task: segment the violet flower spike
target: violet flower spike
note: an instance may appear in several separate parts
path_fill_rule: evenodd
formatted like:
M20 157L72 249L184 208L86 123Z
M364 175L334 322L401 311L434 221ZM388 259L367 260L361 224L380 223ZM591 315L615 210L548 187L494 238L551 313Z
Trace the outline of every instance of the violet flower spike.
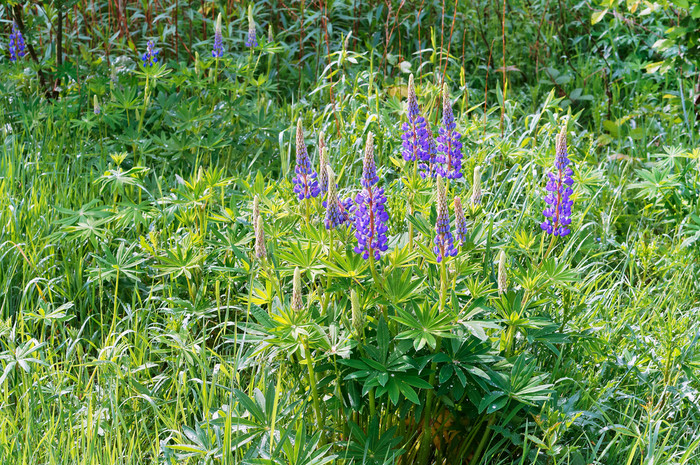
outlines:
M293 179L293 183L295 184L294 191L297 195L298 199L301 200L317 197L320 193L319 184L317 178L317 174L312 167L304 140L303 130L301 118L299 118L297 123L296 142L296 164L295 171L296 175Z
M439 130L439 135L437 139L439 156L438 160L442 165L439 169L439 174L449 179L458 179L462 177L462 149L461 134L456 129L456 125L452 105L449 98L449 92L446 83L443 87L443 114L442 125Z
M573 192L572 186L573 182L572 176L574 171L569 167L570 161L568 157L566 126L564 126L556 138L556 154L553 172L548 173L548 181L546 187L548 193L545 198L545 202L549 205L544 209L543 213L546 218L541 224L541 228L548 234L564 237L570 233L569 226L571 222L571 209L574 202L569 198Z
M25 48L25 42L23 36L16 23L13 21L12 31L10 35L9 43L10 61L16 61L24 57L26 53Z
M427 136L426 137L426 151L427 161L419 163L420 175L424 180L427 177L435 178L438 174L438 157L436 143L432 132L429 127L426 127Z
M355 198L353 209L355 233L358 243L354 250L366 259L372 257L376 260L381 259L381 254L388 249L388 241L386 236L388 216L385 208L386 198L384 194L384 189L375 187L379 180L374 159L373 133L369 133L366 142L363 166L363 173L361 182L363 189Z
M436 232L436 236L434 240L434 251L436 255L438 264L444 258L449 256L453 257L457 255L458 251L454 246L454 240L450 228L450 224L446 190L445 183L442 177L438 177L437 182L437 209Z
M248 5L248 28L247 37L245 45L250 48L258 47L258 43L256 37L256 27L253 15L252 9L252 5Z
M219 59L223 57L223 48L222 25L222 16L219 12L216 23L215 27L214 42L212 53L212 57Z
M430 156L429 142L432 137L429 133L425 119L421 116L415 91L414 78L412 73L409 78L408 88L407 111L408 121L402 124L403 135L402 152L403 158L407 161L418 161L429 162Z
M147 43L147 50L142 56L143 63L144 67L151 67L158 63L158 57L160 50L155 50L155 45L154 41L150 40Z
M330 166L331 165L326 165L326 169L328 182L328 198L326 204L326 214L324 222L326 229L334 229L344 224L348 221L348 214L343 204L339 201L335 179L335 175Z

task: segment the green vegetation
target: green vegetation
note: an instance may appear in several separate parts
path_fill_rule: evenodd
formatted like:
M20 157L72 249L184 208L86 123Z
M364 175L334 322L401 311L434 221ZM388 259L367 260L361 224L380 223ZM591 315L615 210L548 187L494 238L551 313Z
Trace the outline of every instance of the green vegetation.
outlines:
M55 1L0 4L0 274L0 464L570 464L700 464L700 150L696 149L700 98L697 33L700 5L696 1L395 1L214 1ZM572 163L571 224L564 210L550 217L557 235L548 234L543 211L568 199L564 159ZM449 128L450 107L457 126Z

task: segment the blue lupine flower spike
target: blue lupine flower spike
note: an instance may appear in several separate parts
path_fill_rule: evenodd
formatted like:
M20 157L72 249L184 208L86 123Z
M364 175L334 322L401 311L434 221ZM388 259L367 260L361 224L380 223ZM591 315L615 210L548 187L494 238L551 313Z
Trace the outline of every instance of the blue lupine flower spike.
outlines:
M252 5L249 5L248 10L248 29L247 38L245 44L248 47L253 48L259 46L256 38L256 27L255 22L253 16Z
M417 101L413 74L410 74L408 86L407 111L408 121L402 124L402 128L403 132L402 137L402 152L403 158L407 161L416 161L426 163L430 162L430 141L432 137L429 132L425 119L420 114L420 110ZM424 175L428 170L422 170Z
M16 61L24 57L26 53L25 48L25 44L24 39L21 32L17 26L17 24L13 22L12 31L10 35L9 47L10 57L11 61Z
M436 236L434 240L434 251L437 257L437 261L441 262L445 256L456 256L458 251L454 246L454 240L451 232L445 183L442 177L437 177L437 209L436 232Z
M541 227L546 233L564 237L570 233L571 213L573 202L570 197L573 192L572 186L573 182L572 176L574 171L568 166L570 162L567 151L567 141L566 126L564 126L556 138L556 154L553 172L548 173L548 181L546 187L547 193L545 200L548 206L544 209L543 213L546 218Z
M150 40L147 43L147 50L142 56L143 63L144 67L151 67L158 63L158 57L160 50L155 50L155 45L154 41Z
M295 185L294 190L299 200L314 198L320 194L320 190L316 172L312 167L304 140L303 130L301 118L299 118L297 123L296 142L296 160L295 175L293 182Z
M459 243L460 246L464 245L467 241L467 225L462 204L460 197L455 197L454 204L455 208L456 230L456 239Z
M328 198L326 204L327 208L324 222L326 229L334 229L344 224L348 221L348 214L343 204L339 201L335 179L335 175L330 166L331 165L326 165L327 181Z
M385 208L386 198L384 194L384 189L375 187L379 180L374 159L374 152L373 133L369 133L367 138L364 155L363 170L361 182L363 189L355 198L355 202L352 208L354 217L355 235L358 243L354 250L366 259L371 256L376 260L381 259L381 254L388 249L388 241L386 236L388 216Z
M443 114L442 125L439 130L439 135L437 139L438 145L438 161L440 164L438 171L439 174L449 179L458 179L462 177L462 149L461 134L457 131L451 102L449 98L449 91L446 83L443 88Z
M223 58L223 48L222 25L222 16L219 12L215 26L214 43L212 53L213 58Z

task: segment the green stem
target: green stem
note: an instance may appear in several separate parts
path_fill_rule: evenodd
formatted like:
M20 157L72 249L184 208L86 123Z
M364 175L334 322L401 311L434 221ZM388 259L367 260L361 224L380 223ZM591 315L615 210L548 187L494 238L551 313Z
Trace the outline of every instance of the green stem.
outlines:
M556 236L552 233L552 237L548 247L544 254L540 263L540 267L541 266L543 262L544 262L551 251L556 241Z
M312 395L314 409L318 428L322 429L322 418L319 397L316 385L313 363L311 355L308 338L304 342L306 364L307 364L310 388ZM323 437L321 437L321 446L324 442Z
M147 73L146 78L146 82L144 92L144 102L140 117L137 134L140 134L142 129L145 116L145 114L149 99L149 76Z
M430 458L432 433L430 424L430 420L435 417L433 410L434 390L433 388L426 393L426 401L422 417L422 424L423 432L420 440L419 453L417 463L421 465L427 465ZM429 383L431 386L435 386L437 367L437 362L433 361L431 364L431 374L429 379ZM436 346L434 353L438 353L441 348L441 338L437 338Z
M487 443L491 433L491 427L495 421L495 416L492 415L489 419L487 423L486 428L477 448L475 452L472 460L476 463L481 456L481 454Z
M440 292L440 311L444 310L446 301L447 288L448 284L447 285L448 279L447 281L446 259L444 256L441 262L441 272L440 277L441 281Z
M324 290L324 298L323 313L326 314L327 308L330 303L330 299L331 295L329 290L331 285L331 277L329 273L327 277L326 287ZM332 258L334 249L334 243L333 228L328 229L329 237L329 251L328 256L329 262L332 262Z

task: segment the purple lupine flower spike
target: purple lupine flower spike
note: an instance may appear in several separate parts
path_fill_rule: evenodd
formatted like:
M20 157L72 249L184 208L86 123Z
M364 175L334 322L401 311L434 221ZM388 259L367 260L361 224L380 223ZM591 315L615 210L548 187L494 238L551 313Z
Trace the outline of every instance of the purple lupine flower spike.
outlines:
M326 204L327 208L324 222L327 230L334 229L344 224L348 221L348 214L343 204L339 201L335 179L335 175L331 169L330 165L326 165L326 169L328 184L328 198Z
M366 142L363 166L363 173L361 183L364 189L356 196L353 208L355 230L355 235L358 243L354 250L366 259L372 257L376 260L381 259L381 253L388 249L388 241L386 235L387 229L388 214L385 209L386 198L384 194L384 189L375 186L378 182L374 157L373 133L369 133Z
M442 126L439 130L438 143L438 151L440 154L437 160L442 164L438 173L449 179L458 179L462 177L462 151L461 134L457 131L451 102L450 102L447 84L443 86L443 115Z
M213 58L223 58L223 48L222 25L222 17L220 12L216 22L215 28L214 43L212 53Z
M296 175L292 181L295 185L294 190L300 200L316 197L320 194L320 190L317 178L317 174L313 168L310 161L304 139L302 122L300 117L297 124L296 141L296 164L295 171Z
M442 177L437 177L437 209L436 232L436 236L434 240L434 251L437 257L437 261L441 262L444 257L450 256L455 257L458 251L454 246L454 240L450 228L450 223L445 183Z
M427 134L425 139L426 143L425 148L425 161L419 164L420 172L420 176L424 179L427 177L435 178L438 174L438 156L436 143L429 125L425 128Z
M569 226L571 222L571 210L573 203L569 196L573 193L572 187L573 183L572 175L574 171L568 166L570 162L567 151L567 142L566 125L556 137L556 154L553 172L548 173L548 182L546 186L547 194L544 201L549 205L544 209L543 213L546 218L541 227L546 233L564 237L570 233Z
M147 43L147 50L142 56L143 63L144 67L150 67L154 65L158 62L158 57L160 50L155 50L155 45L154 41L150 40Z
M17 26L17 24L13 22L12 33L11 31L9 44L10 60L12 61L16 61L24 57L26 53L25 48L25 44L24 39L21 32Z
M403 147L402 154L406 161L418 161L429 162L430 156L430 151L429 144L432 137L429 133L425 119L420 114L420 110L417 101L413 75L411 74L409 78L408 89L407 108L408 121L402 124L402 129L404 132L402 136L403 141L402 146Z
M455 197L454 204L455 208L456 228L456 239L459 243L460 246L465 244L467 241L467 225L466 220L463 209L462 203L460 197Z
M248 47L253 48L259 46L256 38L256 27L253 15L252 9L252 5L249 5L248 10L248 29L247 38L245 44Z

